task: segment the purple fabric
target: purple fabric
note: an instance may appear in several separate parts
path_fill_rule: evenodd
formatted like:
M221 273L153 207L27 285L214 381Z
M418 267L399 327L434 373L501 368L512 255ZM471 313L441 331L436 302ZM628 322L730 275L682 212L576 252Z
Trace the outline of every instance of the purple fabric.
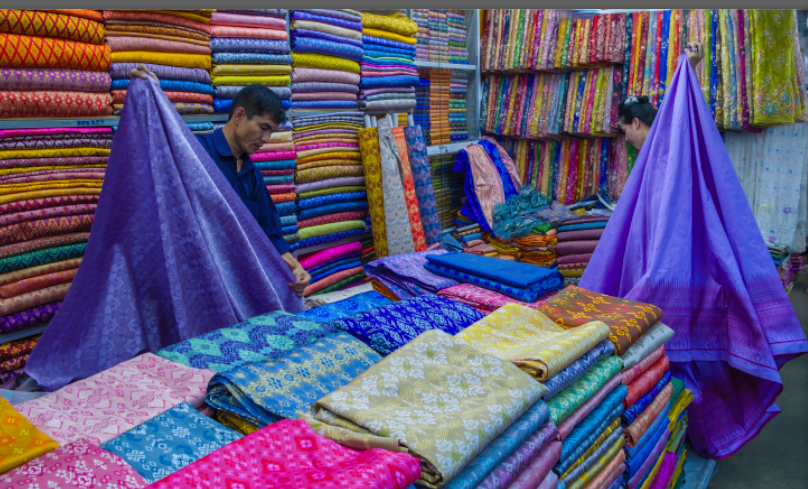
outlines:
M651 470L658 460L660 455L665 448L670 438L670 433L667 427L664 432L638 471L629 478L626 484L627 489L634 489L642 481L645 474Z
M426 270L423 265L427 260L426 256L446 254L445 250L436 250L383 257L366 264L366 272L368 276L379 280L401 299L424 295L434 294L440 290L455 285L459 285L457 281L434 274Z
M154 80L132 79L116 133L88 247L80 268L62 305L32 352L25 369L45 390L56 390L73 381L83 379L132 358L271 311L302 312L303 303L287 285L295 279L259 225Z
M526 440L498 466L478 485L476 489L504 489L514 482L521 473L525 471L550 442L556 439L558 432L552 420L548 419L542 427L536 431Z
M603 233L605 228L593 229L560 232L556 235L559 242L570 241L599 240Z
M296 195L311 191L329 188L347 186L365 186L365 176L360 176L358 177L340 177L298 185L295 190Z
M779 367L808 350L808 344L768 252L734 168L705 102L692 69L683 54L665 97L615 211L579 284L582 288L635 301L654 304L663 310L665 323L677 333L665 348L675 375L683 379L696 398L690 408L688 435L698 455L722 459L742 448L779 410L773 402L782 389Z
M556 488L556 484L558 480L556 474L551 470L556 464L560 457L562 446L562 442L557 440L548 444L529 465L521 472L518 477L507 489L515 489Z
M558 255L569 255L593 253L599 242L598 240L587 240L585 241L572 241L558 242L556 249Z
M56 302L28 309L6 316L0 316L0 334L5 334L21 330L31 326L45 323L51 319L59 308L61 302Z
M363 47L362 41L356 39L348 38L314 30L294 28L290 31L293 36L318 38L334 42L343 43L355 46L361 48Z
M359 98L362 99L366 98L366 97L378 94L395 93L415 93L415 87L386 87L384 88L369 88L360 90Z

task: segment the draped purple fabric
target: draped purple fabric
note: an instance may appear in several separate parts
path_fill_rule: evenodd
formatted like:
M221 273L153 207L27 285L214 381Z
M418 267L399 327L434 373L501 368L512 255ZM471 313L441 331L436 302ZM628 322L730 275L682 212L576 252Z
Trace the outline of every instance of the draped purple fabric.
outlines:
M774 401L783 388L778 369L786 362L808 351L808 343L778 276L742 188L686 56L682 55L664 100L616 208L580 282L582 288L627 299L654 304L664 311L663 321L677 332L665 348L675 373L697 397L689 409L689 437L699 455L722 459L737 451L780 411Z
M56 390L73 381L83 379L147 351L152 351L270 311L302 312L304 303L287 286L295 279L263 231L155 82L135 78L129 85L126 102L114 140L89 242L80 268L62 305L30 356L25 371L47 390Z

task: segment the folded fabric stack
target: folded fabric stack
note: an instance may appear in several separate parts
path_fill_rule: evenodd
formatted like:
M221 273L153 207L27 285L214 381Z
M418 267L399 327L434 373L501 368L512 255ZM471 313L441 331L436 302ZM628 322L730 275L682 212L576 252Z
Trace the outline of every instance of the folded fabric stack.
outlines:
M39 331L54 316L67 292L76 273L86 246L104 176L112 135L111 128L44 128L40 129L16 129L0 131L0 322L0 334L7 334L34 327ZM20 375L25 361L18 358L15 368L1 372L0 381Z
M255 165L262 173L267 190L274 204L279 210L283 235L288 244L294 246L299 241L296 210L295 204L296 196L294 181L294 176L296 165L296 154L293 139L293 126L287 122L272 134L270 141L257 152L250 156ZM291 204L284 207L282 213L280 205Z
M521 254L520 262L543 267L551 267L557 263L558 258L557 247L558 241L556 229L550 229L543 233L533 232L516 240Z
M458 253L448 253L439 255L427 255L427 263L423 266L429 271L438 275L456 280L463 283L470 283L508 296L524 302L533 302L549 292L560 289L563 283L563 277L554 269L537 267L516 262L511 262L489 257Z
M468 64L469 59L467 44L468 29L466 22L466 10L447 9L448 41L449 62L457 64Z
M195 135L199 136L203 135L210 134L214 131L214 123L210 122L187 122L189 128L193 133Z
M22 374L29 355L39 339L39 335L35 336L7 342L0 344L0 383L4 383L17 378Z
M324 294L360 285L366 277L362 262L363 244L358 240L328 248L321 251L299 256L300 263L312 277L311 282L305 292L305 296Z
M365 284L364 288L371 288L369 290L355 294L323 304L303 312L297 314L297 316L319 323L328 323L334 320L350 316L377 307L385 306L394 302L376 291L372 290L371 284ZM359 291L362 287L356 287L345 292L336 292L336 294L350 294L355 290ZM323 294L317 298L329 296L334 293Z
M424 265L427 261L427 256L446 254L444 250L437 250L391 256L378 259L367 264L366 269L367 275L373 279L375 288L377 282L398 299L404 299L422 295L435 294L448 287L458 285L458 281L433 274L425 269Z
M412 20L416 23L418 30L415 35L416 41L416 55L415 59L419 61L429 61L430 42L429 37L429 9L412 9Z
M462 251L465 253L488 256L496 256L496 251L482 241L482 230L479 224L474 223L465 226L457 227L451 233L456 240L462 244Z
M441 229L446 230L455 226L456 217L462 206L462 198L464 194L464 177L462 173L454 171L455 161L455 155L443 155L430 158L431 173L439 221Z
M210 27L211 10L103 10L103 16L106 27L106 43L111 49L112 100L114 113L119 114L122 109L131 76L129 71L142 63L157 75L162 89L179 113L184 115L213 113L213 89L208 72L211 66Z
M358 11L347 9L332 10L326 9L291 10L291 41L294 63L292 94L292 105L295 111L303 110L342 109L356 109L359 105L357 101L360 68L359 63L363 56L363 48L361 15Z
M557 239L558 265L559 272L564 276L566 285L577 285L586 268L589 261L608 222L609 217L597 216L586 216L572 220L564 221L558 229Z
M256 9L254 10L219 10L211 15L210 23L212 56L211 78L214 86L215 97L213 101L215 113L227 113L237 92L246 85L259 84L266 86L277 94L284 102L284 108L288 110L291 104L290 78L292 61L289 51L285 17L286 9Z
M295 190L297 194L299 241L296 248L302 248L336 241L365 234L367 230L366 218L368 206L365 178L356 133L362 126L362 114L357 112L336 112L325 115L293 118L295 148L298 166L295 172ZM313 293L318 290L311 290L307 293Z
M436 10L429 10L428 24L429 28L429 61L439 63L449 63L449 32L447 20L447 9L438 9Z
M364 55L361 59L360 108L367 111L392 111L396 112L409 111L415 108L415 87L418 83L418 73L414 62L416 54L416 40L414 36L418 30L416 23L400 13L380 15L362 12L362 38Z
M112 113L111 100L109 92L111 81L108 72L111 61L110 48L104 44L105 29L100 11L79 9L42 11L1 9L0 15L0 112L3 118L52 117L82 117L107 116Z
M460 141L468 139L467 108L467 100L469 77L469 72L457 70L452 70L451 74L449 96L448 115L451 141Z
M450 101L451 95L450 91L452 75L451 71L447 69L431 68L422 68L418 70L420 76L429 80L428 106L425 107L429 114L430 128L430 145L446 144L451 141L451 132L449 116L450 112Z
M436 295L469 305L485 315L487 315L507 304L515 304L536 309L557 293L556 291L552 291L545 294L535 301L530 303L517 300L495 291L481 287L468 283L457 284L438 291Z

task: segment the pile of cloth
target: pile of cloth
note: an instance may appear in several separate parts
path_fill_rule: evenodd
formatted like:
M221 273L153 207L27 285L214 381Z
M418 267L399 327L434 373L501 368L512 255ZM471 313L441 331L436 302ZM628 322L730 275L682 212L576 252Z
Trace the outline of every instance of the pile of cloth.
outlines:
M103 16L106 27L106 42L111 50L112 103L115 115L121 113L131 77L130 71L142 63L159 77L161 88L180 114L187 115L213 113L213 91L209 71L211 67L210 27L211 10L103 10Z
M367 233L367 215L368 203L365 179L356 133L362 126L362 113L345 111L315 116L293 118L294 131L293 136L298 165L295 174L295 190L297 194L299 249L359 236Z
M431 145L446 144L451 141L451 131L449 122L450 106L450 89L452 74L450 70L437 68L421 68L418 73L422 80L427 79L429 88L428 97L428 102L425 109L429 116L430 125L429 136Z
M482 230L479 224L474 223L455 228L451 234L456 240L462 244L461 250L456 250L476 255L491 256L496 256L496 250L489 245L486 244L483 240Z
M416 23L400 13L381 15L362 12L362 38L364 55L361 59L360 108L366 111L388 111L399 112L412 110L416 104L414 87L418 84L418 73L414 62L416 54L416 40L414 36L418 29Z
M367 264L366 269L367 275L372 278L373 289L394 300L405 299L422 295L437 294L443 289L457 285L458 281L437 275L424 268L428 256L433 256L445 254L445 250L433 250L385 257L377 259Z
M214 123L210 122L188 122L187 125L194 135L199 136L210 134L214 132L215 127Z
M366 276L363 264L363 255L366 249L360 240L338 245L317 252L301 255L298 260L311 276L312 280L305 292L306 296L324 294L360 285Z
M429 35L429 9L412 9L412 20L416 23L418 30L414 36L416 39L416 54L415 59L418 61L429 61L430 44Z
M414 89L416 104L413 110L413 119L415 124L421 126L424 132L425 140L428 145L432 145L431 135L430 104L430 93L431 81L428 75L429 70L425 69L419 69L419 80Z
M290 107L291 90L289 90L292 59L289 53L288 38L286 30L286 9L254 9L252 10L218 10L212 13L210 22L212 57L211 77L215 92L214 107L216 113L228 113L233 99L238 91L246 85L259 84L266 86L280 96L286 110Z
M0 55L0 110L3 118L82 117L107 116L112 114L110 91L111 80L108 72L111 62L111 49L104 43L105 31L100 11L79 9L42 11L2 9L0 13L0 46L4 46Z
M447 22L449 35L448 42L449 62L456 64L469 64L469 57L467 45L468 28L466 22L466 11L457 9L447 9Z
M291 10L291 43L294 61L292 96L292 105L295 110L354 109L358 107L357 96L359 92L360 71L359 62L363 56L363 48L361 15L358 11L347 9L307 9L309 10Z
M458 70L451 70L451 76L449 88L449 93L448 116L450 131L450 141L463 141L468 139L467 108L467 99L469 79L469 72Z
M429 61L437 63L449 63L449 29L447 19L447 9L428 10L429 42Z
M250 156L255 165L261 172L268 192L272 201L279 210L281 205L292 204L283 207L284 212L280 214L282 232L287 243L294 247L299 240L295 202L297 197L294 182L294 176L296 165L296 158L295 145L293 141L293 128L291 123L287 122L271 135L270 142L266 144L256 153Z
M558 242L557 233L557 229L551 228L543 232L532 232L525 236L516 239L521 256L520 257L521 262L543 267L551 267L557 264L558 255L556 250ZM541 231L544 229L539 229L536 231Z
M558 264L558 270L564 276L566 285L577 285L589 262L608 223L609 217L603 216L586 216L565 221L558 228L557 240Z
M429 159L438 214L441 229L447 230L453 228L459 212L463 205L462 200L464 196L464 174L454 171L455 161L455 155L440 155Z
M38 334L55 314L68 291L79 266L87 242L104 176L113 136L110 128L44 128L0 130L0 334L21 333ZM22 374L22 368L35 341L23 340L18 346L8 342L8 354L15 353L0 364L0 380L5 381Z

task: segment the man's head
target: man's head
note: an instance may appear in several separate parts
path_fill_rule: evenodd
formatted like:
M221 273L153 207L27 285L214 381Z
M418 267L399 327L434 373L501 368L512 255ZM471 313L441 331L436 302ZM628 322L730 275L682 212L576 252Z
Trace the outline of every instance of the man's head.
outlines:
M237 93L230 107L229 118L226 125L227 131L233 138L237 146L245 153L249 155L257 152L263 145L268 143L273 132L278 130L279 126L286 121L286 117L282 102L274 92L262 85L253 84L245 87Z

